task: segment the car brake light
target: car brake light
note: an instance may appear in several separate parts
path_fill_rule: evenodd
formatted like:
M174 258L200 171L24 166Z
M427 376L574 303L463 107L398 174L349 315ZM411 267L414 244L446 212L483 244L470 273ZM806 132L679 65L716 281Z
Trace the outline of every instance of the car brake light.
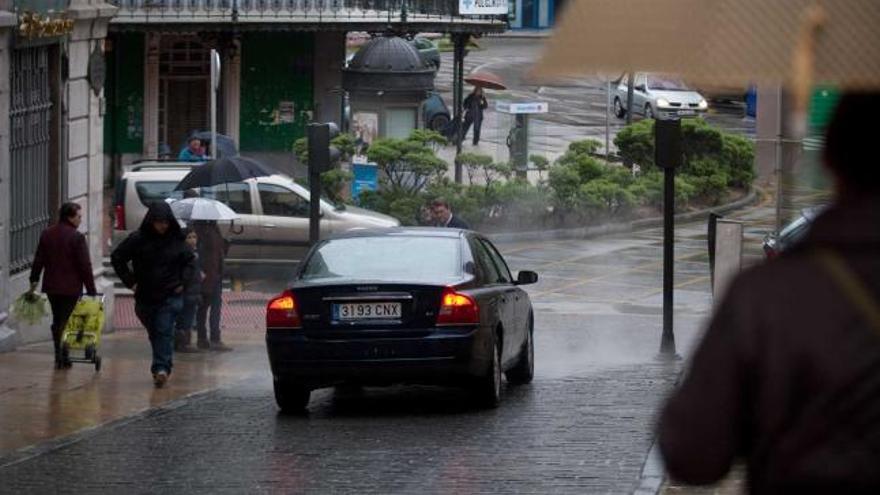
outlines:
M437 325L470 325L479 323L479 308L474 298L469 295L457 292L451 288L446 288L441 297L441 302L437 320Z
M298 305L292 291L286 291L268 302L266 314L266 323L267 329L294 328L302 328L301 319L298 313Z
M123 205L119 204L115 206L114 212L115 214L115 219L114 228L117 230L125 230L126 227L125 222L125 209Z

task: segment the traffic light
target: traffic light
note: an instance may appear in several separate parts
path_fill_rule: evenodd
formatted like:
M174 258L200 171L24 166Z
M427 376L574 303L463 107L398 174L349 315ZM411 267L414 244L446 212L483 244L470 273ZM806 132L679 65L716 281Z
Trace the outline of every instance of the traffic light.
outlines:
M308 131L307 135L308 145L308 163L310 174L315 169L319 174L330 169L332 163L339 159L341 152L335 147L331 145L331 141L340 134L338 127L335 123L313 123L308 125Z
M321 189L321 174L331 168L331 164L338 160L341 154L340 150L330 144L333 138L339 135L339 129L335 123L313 123L308 125L307 131L308 149L308 169L310 196L309 237L310 244L316 243L320 237L320 198L322 194Z

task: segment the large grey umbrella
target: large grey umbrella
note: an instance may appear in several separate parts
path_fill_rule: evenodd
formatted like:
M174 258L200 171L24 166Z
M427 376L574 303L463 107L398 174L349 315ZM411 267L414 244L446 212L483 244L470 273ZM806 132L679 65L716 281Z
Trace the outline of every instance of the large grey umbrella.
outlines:
M253 159L239 156L225 157L194 166L191 171L178 184L174 190L184 190L238 182L251 178L274 175L279 172Z

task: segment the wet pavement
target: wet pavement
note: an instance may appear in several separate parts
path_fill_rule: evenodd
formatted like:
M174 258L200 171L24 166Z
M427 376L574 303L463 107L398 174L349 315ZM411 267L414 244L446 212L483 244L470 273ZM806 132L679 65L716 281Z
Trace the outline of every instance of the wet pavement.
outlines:
M529 122L529 151L546 157L551 161L563 153L571 142L589 138L599 141L604 149L606 128L607 80L620 75L596 75L566 79L544 84L527 79L532 67L541 55L545 40L538 38L503 38L488 37L476 40L482 49L471 51L464 59L464 73L485 69L496 74L509 86L505 91L487 91L489 109L485 112L481 143L474 148L469 138L464 141L464 150L491 155L497 162L507 162L509 157L506 141L512 122L511 116L495 111L495 103L500 100L525 101L543 101L549 104L549 113L532 115ZM706 121L725 130L754 139L756 130L754 118L745 118L745 108L742 102L714 102L710 102L710 110L704 117ZM435 80L435 87L451 110L454 104L452 98L453 62L451 53L443 53L441 65ZM612 114L608 120L611 152L617 152L612 140L625 125L625 119L619 119ZM449 146L440 153L443 158L452 163L454 156L454 147ZM466 85L465 91L470 91L470 86Z
M254 318L226 331L238 349L234 353L176 356L177 368L167 389L153 391L146 371L147 343L138 331L120 332L105 341L105 370L98 376L83 365L66 372L51 371L49 345L31 346L0 358L0 374L13 377L0 390L0 417L5 427L0 435L0 493L96 492L307 493L627 493L634 489L651 442L655 411L676 380L684 362L657 360L661 325L661 230L654 229L632 234L585 240L530 241L498 245L513 268L538 270L541 282L528 288L535 308L536 380L529 386L507 388L500 409L487 411L472 408L463 393L454 389L406 386L314 392L308 417L279 416L273 401L261 330ZM676 336L679 353L686 356L711 308L704 223L681 225L676 232ZM773 212L765 203L736 214L750 219L747 255L759 259L761 225L769 224ZM268 294L278 282L251 285L254 294ZM114 420L118 421L66 438L67 433ZM57 440L10 453L12 448L53 438Z

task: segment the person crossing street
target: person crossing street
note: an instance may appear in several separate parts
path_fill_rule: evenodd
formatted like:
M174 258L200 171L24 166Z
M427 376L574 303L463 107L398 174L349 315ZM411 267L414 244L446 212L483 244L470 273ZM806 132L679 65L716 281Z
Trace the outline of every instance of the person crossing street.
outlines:
M163 201L151 204L139 229L130 234L112 253L111 259L114 270L125 285L134 291L136 315L147 330L152 349L151 371L156 388L164 387L173 368L174 325L184 305L184 290L188 283L187 277L197 273L194 253L186 246L185 239L169 205Z

